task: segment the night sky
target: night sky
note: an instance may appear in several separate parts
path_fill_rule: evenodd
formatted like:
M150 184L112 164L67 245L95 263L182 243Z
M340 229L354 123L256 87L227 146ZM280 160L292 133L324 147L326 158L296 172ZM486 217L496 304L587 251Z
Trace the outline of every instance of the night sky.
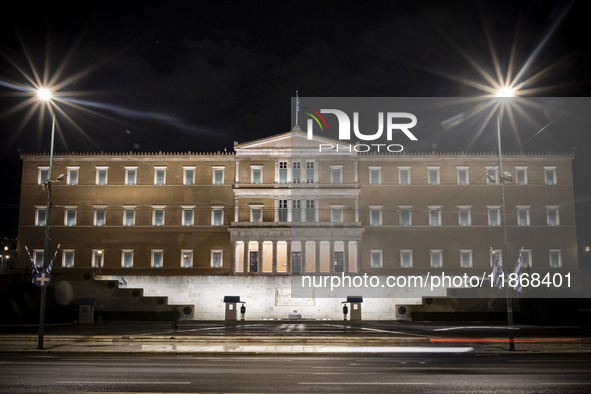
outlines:
M16 234L20 173L19 148L27 152L49 151L50 115L39 118L39 110L26 122L30 106L15 110L27 97L12 85L30 85L20 71L33 76L27 55L40 75L59 75L58 81L70 81L59 91L71 101L61 107L71 119L59 115L55 152L91 152L214 151L231 149L234 140L242 142L291 130L291 99L297 89L303 97L472 97L485 94L465 81L489 85L479 68L496 78L493 51L504 75L512 61L514 77L527 64L520 81L538 75L528 86L530 97L587 97L591 91L591 64L588 15L583 1L494 1L391 1L383 2L339 1L289 2L121 1L49 2L39 5L21 1L0 17L0 154L3 182L0 204L0 235ZM580 246L591 241L591 189L583 184L590 156L589 137L582 132L576 146L575 175ZM489 137L480 150L495 150Z

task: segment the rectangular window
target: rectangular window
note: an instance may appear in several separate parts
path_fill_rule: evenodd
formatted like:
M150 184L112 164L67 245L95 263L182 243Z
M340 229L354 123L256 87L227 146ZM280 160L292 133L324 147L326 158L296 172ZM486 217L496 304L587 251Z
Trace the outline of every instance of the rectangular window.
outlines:
M282 162L279 162L279 180L278 180L280 184L286 184L287 182L288 167L288 163L284 161L280 161Z
M66 207L64 217L64 225L67 226L75 226L76 224L77 212L75 208L70 208Z
M133 258L134 254L133 250L122 250L121 261L121 266L124 268L129 268L133 267Z
M382 250L372 250L371 253L371 258L370 265L371 263L371 268L382 268L383 266L382 254Z
M461 268L468 268L472 267L472 250L460 250L460 264Z
M402 185L410 185L411 181L410 176L410 167L398 167L399 175L399 184Z
M137 167L125 167L125 184L128 185L136 185L137 183Z
M46 222L46 219L47 209L48 208L39 206L40 207L36 207L35 218L35 225L38 226L45 226Z
M104 251L101 249L94 249L92 252L92 267L96 268L100 268L103 267L104 263Z
M262 182L262 166L251 166L251 183L254 184L261 184Z
M458 216L459 226L470 226L471 224L471 207L467 206L458 206Z
M458 185L468 185L469 183L469 167L465 166L457 166L457 181Z
M525 249L520 251L520 256L521 260L522 268L531 267L532 265L532 254L531 250L525 250Z
M411 268L413 265L413 257L412 250L401 250L400 255L401 263L401 267L404 268Z
M486 174L487 184L491 184L492 185L497 184L498 178L498 167L493 167L487 166L486 169Z
M292 222L301 222L301 200L292 200Z
M154 167L154 184L157 185L164 185L166 182L166 167Z
M545 173L545 181L546 185L555 185L556 183L556 167L552 166L553 167L544 167Z
M63 249L62 252L62 266L65 268L72 268L74 265L74 250L72 249Z
M380 185L381 183L381 167L369 167L369 181L370 185Z
M336 223L342 223L343 221L343 206L330 206L331 210L331 222Z
M41 185L42 185L48 182L49 178L49 167L38 167L38 184Z
M488 206L488 222L489 226L499 226L501 225L500 214L500 207L498 206Z
M288 216L288 200L279 200L278 203L279 204L278 209L278 221L281 222L287 222Z
M523 166L517 166L515 167L516 175L516 184L519 185L527 185L528 181L527 172L527 167Z
M163 207L153 207L153 215L152 219L153 223L153 226L164 226L165 222L165 212Z
M195 183L195 167L183 167L183 173L184 171L183 177L183 181L184 185L194 185Z
M103 207L94 207L94 216L93 221L95 226L104 226L106 223L106 209Z
M431 185L439 185L440 183L440 170L439 166L428 166L428 184Z
M292 182L295 183L301 183L301 163L299 162L293 162L292 165Z
M442 268L442 251L440 250L431 250L430 253L430 266L433 268Z
M42 250L37 249L33 250L33 258L35 266L39 268L44 266L44 251Z
M155 268L159 268L163 267L163 250L151 250L151 267Z
M558 268L562 266L561 250L553 249L555 250L549 250L549 259L550 267L554 268Z
M96 170L96 184L99 185L106 185L108 180L108 167L98 167L97 165Z
M223 219L224 209L220 207L212 207L212 214L211 218L212 222L212 226L222 226L223 224Z
M189 268L193 266L193 251L191 250L182 250L181 253L181 267L185 268Z
M253 223L261 223L263 220L263 213L262 206L251 206L250 211L250 221Z
M135 209L133 208L124 208L123 215L123 225L126 226L134 226L135 224Z
M342 166L331 166L331 183L334 184L342 184Z
M306 222L315 222L315 200L314 200L308 199L310 200L306 200Z
M194 207L182 207L182 225L185 226L193 226L194 224Z
M441 226L441 206L430 206L429 209L429 225L432 226Z
M517 209L517 221L519 226L529 226L530 224L530 211L529 206L518 206Z
M222 167L213 167L213 184L216 185L222 185L224 182L224 168Z
M311 183L315 183L315 163L313 162L306 162L306 183L311 184Z
M211 253L210 259L210 263L212 268L222 268L223 260L223 251L219 250L212 250Z
M400 214L400 225L403 226L411 226L412 224L412 206L399 206Z
M559 207L557 206L546 206L547 214L547 225L550 226L558 226L559 224Z
M78 177L79 167L67 167L67 184L70 185L77 185L78 183Z
M380 206L371 206L369 207L370 215L370 226L381 226L382 224L382 207Z

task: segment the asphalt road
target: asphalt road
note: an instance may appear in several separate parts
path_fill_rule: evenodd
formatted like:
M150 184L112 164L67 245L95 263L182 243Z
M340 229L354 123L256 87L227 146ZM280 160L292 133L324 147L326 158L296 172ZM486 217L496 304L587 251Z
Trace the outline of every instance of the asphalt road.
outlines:
M357 355L316 357L222 356L218 357L131 355L30 355L8 354L0 355L0 392L141 392L300 393L521 393L591 393L591 354L413 354L402 354L363 356Z

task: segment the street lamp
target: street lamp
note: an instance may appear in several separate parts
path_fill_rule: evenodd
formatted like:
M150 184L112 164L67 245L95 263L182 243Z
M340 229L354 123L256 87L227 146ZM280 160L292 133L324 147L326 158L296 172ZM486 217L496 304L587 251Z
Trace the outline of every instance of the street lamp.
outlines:
M50 213L52 203L52 197L51 193L52 187L52 179L53 159L54 143L55 125L56 119L55 112L51 111L52 115L52 125L50 151L50 160L48 173L48 177L46 182L48 193L45 220L44 253L42 270L49 265L50 254L49 249ZM46 286L42 286L41 289L40 308L39 323L38 342L37 349L43 349L43 340L45 323ZM37 98L40 100L50 104L53 96L51 91L47 88L41 88L37 90Z
M501 116L500 113L501 107L499 106L496 119L497 123L497 135L498 149L499 165L498 167L499 173L497 177L501 187L501 218L503 233L503 266L508 268L508 241L506 216L505 193L504 184L506 180L510 180L510 178L504 178L502 152L500 125ZM509 347L509 351L515 351L513 327L513 316L512 299L511 294L507 285L505 287L507 315ZM500 98L509 98L515 96L515 88L503 87L497 91L496 96Z

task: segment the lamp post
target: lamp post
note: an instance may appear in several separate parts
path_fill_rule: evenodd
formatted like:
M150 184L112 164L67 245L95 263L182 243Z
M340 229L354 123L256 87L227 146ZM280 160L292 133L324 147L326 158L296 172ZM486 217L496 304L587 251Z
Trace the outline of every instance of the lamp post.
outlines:
M49 265L49 242L50 220L50 214L52 203L52 197L51 193L52 189L52 179L53 159L54 143L55 125L56 119L55 114L53 112L52 121L50 153L50 158L48 174L48 178L46 183L48 192L47 201L45 220L45 227L43 261L43 269ZM43 349L43 341L45 325L45 317L46 291L47 287L43 286L41 289L40 306L39 323L38 342L37 349ZM45 88L42 88L37 91L38 98L47 102L51 101L52 96L51 91Z
M501 138L500 125L500 113L497 113L496 122L497 120L497 139L498 145L499 169L499 173L497 178L501 187L501 220L503 232L503 267L508 267L508 241L507 228L506 213L504 179ZM506 283L504 287L505 289L507 315L509 351L515 351L513 327L513 316L512 299L510 291ZM498 90L497 97L504 98L509 98L514 96L514 89L507 87L505 87Z

